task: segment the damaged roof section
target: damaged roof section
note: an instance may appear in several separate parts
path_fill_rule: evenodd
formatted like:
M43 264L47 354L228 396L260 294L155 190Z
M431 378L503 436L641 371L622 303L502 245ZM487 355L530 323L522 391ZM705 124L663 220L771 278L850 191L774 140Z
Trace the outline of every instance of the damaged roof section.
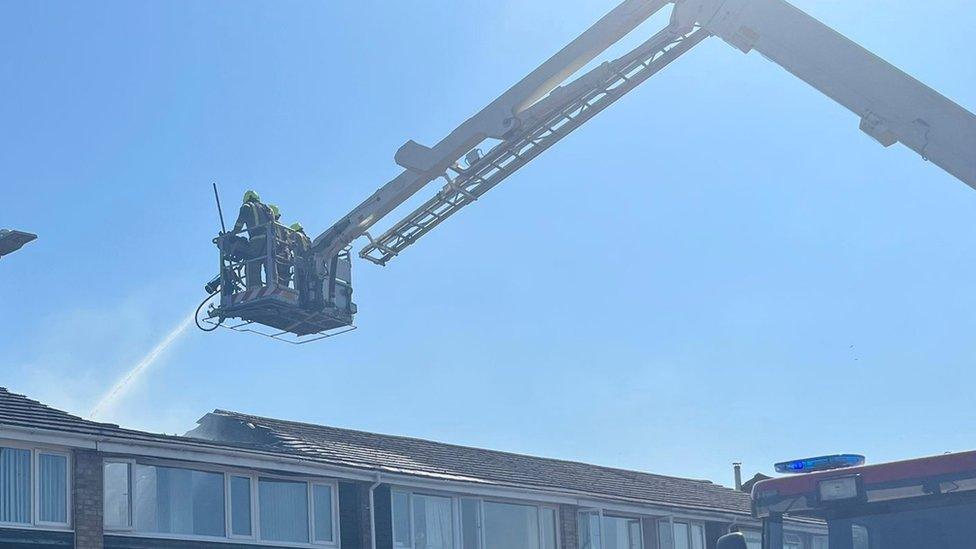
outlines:
M748 515L751 509L749 495L708 481L686 479L579 463L461 446L407 437L385 435L261 417L217 409L199 420L200 426L186 436L253 445L273 451L337 465L440 480L568 492L641 504L670 506Z

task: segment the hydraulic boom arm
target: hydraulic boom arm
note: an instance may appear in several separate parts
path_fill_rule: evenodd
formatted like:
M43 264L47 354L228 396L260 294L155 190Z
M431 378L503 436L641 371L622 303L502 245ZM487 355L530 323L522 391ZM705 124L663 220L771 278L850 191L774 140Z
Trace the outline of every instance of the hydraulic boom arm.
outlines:
M406 170L316 239L314 246L319 265L325 266L333 256L363 234L371 240L359 256L383 265L455 212L470 203L711 34L747 53L754 49L859 116L861 129L886 147L900 142L969 185L976 188L976 116L783 0L626 0L600 21L435 146L430 148L409 140L396 154L396 162ZM662 8L674 5L670 25L627 55L601 65L564 86L565 80ZM446 182L436 195L377 238L368 237L369 228L436 178ZM478 147L487 143L491 145L486 154Z

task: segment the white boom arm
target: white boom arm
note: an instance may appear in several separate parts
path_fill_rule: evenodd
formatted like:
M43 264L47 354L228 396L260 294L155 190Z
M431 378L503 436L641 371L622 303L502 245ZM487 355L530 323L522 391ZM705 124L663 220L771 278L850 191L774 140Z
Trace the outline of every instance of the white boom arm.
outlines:
M861 120L861 129L885 146L900 142L976 189L976 117L970 112L783 0L704 0L695 16L708 31L745 52L754 49L856 114Z
M591 28L431 149L410 140L397 153L396 162L406 170L315 240L316 263L327 269L328 261L387 214L435 179L443 178L447 183L439 193L360 251L362 257L382 265L461 208L470 203L711 34L747 53L754 49L858 115L861 129L887 147L899 141L976 189L976 116L783 0L626 0ZM603 64L564 86L565 80L669 3L675 5L669 26L623 57ZM493 145L485 155L477 147L487 142Z

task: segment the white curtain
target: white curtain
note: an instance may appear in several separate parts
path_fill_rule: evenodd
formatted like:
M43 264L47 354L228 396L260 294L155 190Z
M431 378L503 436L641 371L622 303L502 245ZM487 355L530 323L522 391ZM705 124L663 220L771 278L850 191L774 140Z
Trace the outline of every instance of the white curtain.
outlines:
M261 478L259 482L259 497L261 538L265 540L302 543L309 543L309 535L308 485L303 482L295 482L266 479Z
M414 549L453 549L453 519L452 500L448 498L419 495L415 495L413 501L415 538Z
M31 452L27 450L6 448L0 448L0 522L27 524L31 523L31 509L32 505L31 496Z
M59 455L40 454L38 466L39 484L39 509L40 513L39 520L43 522L60 523L67 523L67 457Z
M579 514L579 529L580 545L581 549L602 549L600 515L596 512L587 512Z

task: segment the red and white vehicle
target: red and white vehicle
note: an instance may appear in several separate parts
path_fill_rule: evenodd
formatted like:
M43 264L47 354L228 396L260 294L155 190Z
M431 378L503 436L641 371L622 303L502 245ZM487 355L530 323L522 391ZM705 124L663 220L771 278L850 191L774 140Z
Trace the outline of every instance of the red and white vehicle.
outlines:
M763 520L763 549L780 549L784 547L783 516L818 518L825 521L829 532L829 549L953 549L976 548L976 451L972 451L884 464L838 468L822 463L811 472L767 480L756 484L752 493L754 514ZM745 546L734 535L722 539L719 549ZM780 466L795 466L794 471L801 472L816 460L801 460ZM832 456L818 459L849 458L858 456Z

